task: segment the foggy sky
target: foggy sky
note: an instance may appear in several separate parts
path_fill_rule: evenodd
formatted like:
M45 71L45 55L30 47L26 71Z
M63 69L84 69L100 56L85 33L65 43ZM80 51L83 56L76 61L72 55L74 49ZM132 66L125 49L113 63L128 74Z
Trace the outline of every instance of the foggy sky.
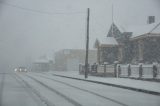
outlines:
M156 16L156 22L160 22L160 0L0 0L0 60L1 67L5 64L8 68L13 65L18 65L26 63L31 61L43 55L48 55L52 56L55 51L66 48L66 49L70 49L74 48L83 49L85 48L86 24L86 9L90 8L91 12L90 21L90 48L93 48L93 44L96 38L106 36L110 26L112 22L112 3L114 8L114 22L124 29L130 26L143 25L147 23L147 16L152 15ZM30 11L34 9L36 11ZM39 10L41 12L35 12ZM44 13L47 12L48 14Z

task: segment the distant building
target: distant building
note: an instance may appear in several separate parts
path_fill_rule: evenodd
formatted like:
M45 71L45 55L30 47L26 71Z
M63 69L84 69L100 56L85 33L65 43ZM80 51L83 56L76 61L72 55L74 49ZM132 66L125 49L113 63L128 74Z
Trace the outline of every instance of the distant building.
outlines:
M55 69L54 68L54 66L53 61L45 60L46 59L42 59L35 61L32 65L32 71L41 72L45 72L51 70Z
M129 63L134 62L132 63L141 62L160 62L160 23L154 23L155 21L153 17L150 17L151 22L148 24L144 26L138 26L125 29L129 32L122 32L113 22L108 33L106 37L102 39L98 38L95 44L98 44L98 46L96 46L97 50L97 57L98 55L97 61L99 64L103 64L104 62L111 63L111 65L114 61L118 61L122 63Z
M78 71L79 69L79 64L84 64L85 60L85 50L81 49L63 49L65 50L61 50L55 53L55 66L56 70L67 71ZM89 50L89 64L92 64L96 62L96 50Z

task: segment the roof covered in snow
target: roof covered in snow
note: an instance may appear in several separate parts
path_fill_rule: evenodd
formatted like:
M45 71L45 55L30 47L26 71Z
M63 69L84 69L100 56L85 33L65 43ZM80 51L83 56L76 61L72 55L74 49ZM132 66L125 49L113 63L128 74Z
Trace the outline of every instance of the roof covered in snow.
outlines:
M103 37L105 38L98 39L100 43L100 45L118 45L118 43L114 37Z
M160 23L152 23L154 24L149 24L142 26L136 26L128 28L127 31L132 32L133 32L131 39L132 38L136 37L150 33L151 34L160 34Z
M141 37L142 34L145 38L146 34L148 36L160 36L160 23L151 23L153 24L149 24L141 26L134 26L126 28L125 27L125 32L130 33L131 33L132 37L131 35L131 39L134 38L132 39L136 39L140 37ZM113 23L111 26L109 31L107 37L103 36L105 37L98 38L98 42L99 40L100 45L109 46L114 46L119 45L116 39L120 37L123 37L121 36L125 33L124 32L122 33L119 29L119 27L118 27ZM112 26L113 28L113 33L112 30Z

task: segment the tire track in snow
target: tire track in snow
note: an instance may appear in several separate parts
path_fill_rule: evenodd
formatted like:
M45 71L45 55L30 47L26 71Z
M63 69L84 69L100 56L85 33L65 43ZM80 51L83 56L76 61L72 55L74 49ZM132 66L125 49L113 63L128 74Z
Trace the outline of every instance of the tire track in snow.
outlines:
M45 98L41 95L40 94L39 92L30 85L24 80L19 76L16 74L11 76L14 77L18 83L19 83L25 88L27 92L30 96L30 98L31 96L33 100L34 99L36 101L34 96L33 95L30 91L31 90L40 100L44 105L49 106L56 106L52 103L51 103ZM30 89L27 89L28 88Z
M54 81L65 85L79 90L92 94L99 97L113 102L123 106L128 106L128 105L116 100L110 98L99 94L92 91L91 91L77 87L72 85L68 83L57 80L53 79L54 78L50 78L40 75L36 75L40 77L41 77Z
M42 82L40 81L35 78L32 77L28 75L27 76L36 82L45 87L51 91L55 93L66 100L70 103L74 105L75 106L83 106L81 104L74 100L68 97L55 89L50 87Z

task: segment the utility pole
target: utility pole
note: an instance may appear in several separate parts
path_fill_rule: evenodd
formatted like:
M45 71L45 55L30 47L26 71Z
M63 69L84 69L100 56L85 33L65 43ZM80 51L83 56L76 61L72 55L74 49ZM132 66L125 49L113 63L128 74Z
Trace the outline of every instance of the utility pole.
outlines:
M88 56L89 42L89 19L90 13L90 9L88 7L87 12L87 30L86 35L87 33L86 40L86 52L85 65L85 78L88 78L88 73L89 69L88 65L89 67L88 60Z

